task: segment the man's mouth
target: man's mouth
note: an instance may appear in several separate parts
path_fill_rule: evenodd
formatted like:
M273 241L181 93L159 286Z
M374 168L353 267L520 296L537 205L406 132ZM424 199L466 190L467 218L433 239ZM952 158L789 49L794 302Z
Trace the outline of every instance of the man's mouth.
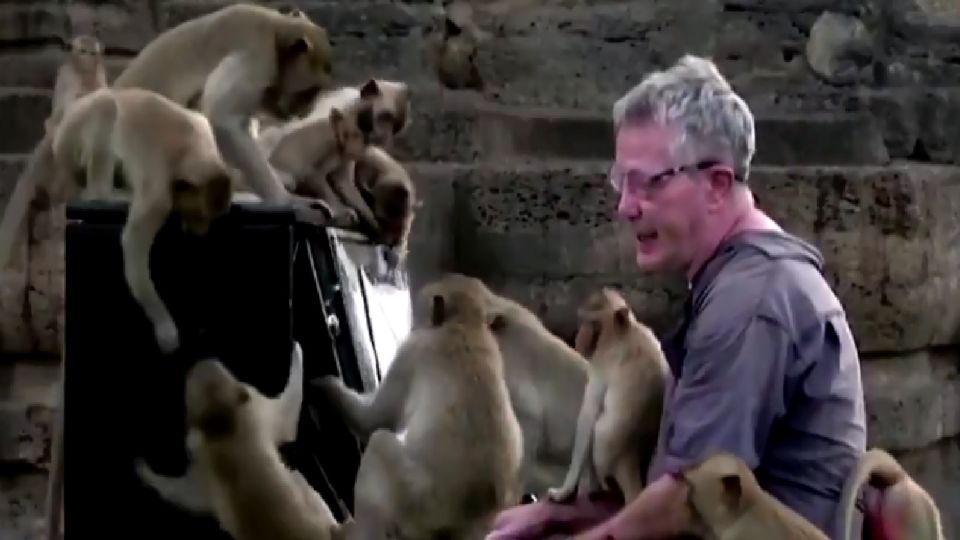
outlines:
M636 237L639 242L645 242L655 240L658 236L656 231L647 231L645 232L640 232L636 234Z

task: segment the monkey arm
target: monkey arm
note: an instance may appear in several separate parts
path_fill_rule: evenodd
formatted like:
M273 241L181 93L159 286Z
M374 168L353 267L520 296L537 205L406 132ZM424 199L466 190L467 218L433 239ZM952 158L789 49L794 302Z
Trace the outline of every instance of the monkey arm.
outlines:
M178 506L183 509L196 514L211 514L213 510L209 503L207 495L203 489L203 484L197 479L194 466L190 466L187 470L186 474L180 477L171 477L158 474L143 460L138 458L135 462L135 469L138 476L144 483L152 488L164 499Z
M606 386L602 378L591 368L591 373L585 391L577 422L573 447L570 464L563 484L559 489L551 488L548 493L551 499L558 501L566 499L574 492L585 467L593 468L592 457L592 450L595 426L602 409L603 402L606 391Z
M348 427L362 440L366 440L374 431L381 428L396 431L399 426L405 402L412 384L412 366L409 361L404 361L402 349L383 381L374 393L360 394L347 387L340 378L331 376L323 377L318 383L322 390L343 418Z
M200 110L209 119L220 151L226 161L241 171L249 187L267 203L287 203L291 198L267 162L247 128L248 121L257 111L270 76L259 67L262 63L248 53L234 53L225 58L211 73L204 86L200 102Z

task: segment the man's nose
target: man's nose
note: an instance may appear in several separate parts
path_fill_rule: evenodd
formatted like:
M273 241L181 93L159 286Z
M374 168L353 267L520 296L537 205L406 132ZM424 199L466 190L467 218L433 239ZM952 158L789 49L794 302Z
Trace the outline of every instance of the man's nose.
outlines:
M621 219L630 221L640 217L640 207L636 198L631 196L625 191L619 195L619 198L617 208L617 216Z

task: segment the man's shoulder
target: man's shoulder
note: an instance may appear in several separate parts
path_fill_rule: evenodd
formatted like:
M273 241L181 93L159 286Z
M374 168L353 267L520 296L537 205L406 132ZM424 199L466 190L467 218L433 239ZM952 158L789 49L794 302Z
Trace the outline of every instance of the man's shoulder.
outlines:
M779 326L790 333L799 332L811 325L816 325L825 318L844 313L842 306L822 273L822 259L818 250L798 237L779 231L751 231L722 246L711 281L695 291L695 315L699 326L726 328L745 325L759 317Z

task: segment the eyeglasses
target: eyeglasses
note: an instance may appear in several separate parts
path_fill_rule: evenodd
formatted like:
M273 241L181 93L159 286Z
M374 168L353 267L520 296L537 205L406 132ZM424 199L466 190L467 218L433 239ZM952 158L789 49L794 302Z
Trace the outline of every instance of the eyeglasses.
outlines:
M622 193L625 185L628 193L634 194L641 192L650 193L662 188L668 180L679 174L705 170L722 163L717 160L705 160L696 163L670 168L652 175L648 175L636 169L623 170L615 162L611 167L608 177L610 184L617 193Z

